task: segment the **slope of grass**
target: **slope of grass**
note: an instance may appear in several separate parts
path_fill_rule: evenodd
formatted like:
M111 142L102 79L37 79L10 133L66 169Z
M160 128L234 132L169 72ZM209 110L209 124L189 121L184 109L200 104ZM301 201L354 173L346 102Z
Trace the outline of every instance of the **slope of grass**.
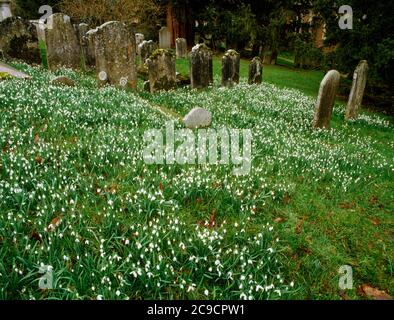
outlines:
M125 92L109 87L97 89L92 77L65 70L56 72L74 78L77 88L54 87L46 85L52 75L46 71L21 64L16 65L34 76L30 82L13 79L0 82L0 212L0 288L0 299L54 298L75 299L150 299L154 298L241 299L317 299L364 298L356 292L359 285L367 283L394 295L393 270L394 155L393 126L385 117L363 113L358 121L344 122L344 105L336 103L331 131L311 131L315 99L297 90L281 88L296 85L286 79L302 79L299 85L312 95L320 82L318 73L300 75L278 67L266 67L266 82L260 86L245 85L247 63L242 64L242 84L230 89L219 89L218 63L215 59L215 87L199 91L186 88L154 94ZM182 115L198 105L213 112L213 128L227 127L251 130L253 135L252 168L247 176L233 176L232 166L164 165L146 165L142 159L145 130L163 127L167 119L149 105L158 105ZM354 275L354 289L344 293L338 288L339 267L350 264ZM54 290L42 291L38 287L40 264L53 266ZM187 64L180 60L178 71ZM60 224L52 230L50 224Z

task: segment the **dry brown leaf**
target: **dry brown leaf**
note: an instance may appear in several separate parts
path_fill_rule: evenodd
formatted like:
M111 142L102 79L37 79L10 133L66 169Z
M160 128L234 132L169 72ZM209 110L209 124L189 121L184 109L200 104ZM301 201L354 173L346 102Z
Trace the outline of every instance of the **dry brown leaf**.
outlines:
M49 230L47 231L54 231L60 224L62 220L62 218L61 217L57 217L53 219L49 225L47 229Z
M38 156L35 157L35 162L39 164L42 164L43 162L43 161L42 157Z
M372 218L371 221L373 225L378 226L380 225L380 220L376 218Z
M283 198L283 202L286 206L287 205L290 203L291 199L291 198L288 192L286 192Z
M276 223L280 223L285 221L285 219L281 217L278 217L274 219L275 224Z
M393 300L393 299L390 295L383 291L376 288L372 287L367 284L363 284L361 287L361 292L368 297L372 298L375 300Z
M36 134L34 138L34 143L38 144L40 140L40 138L38 134Z

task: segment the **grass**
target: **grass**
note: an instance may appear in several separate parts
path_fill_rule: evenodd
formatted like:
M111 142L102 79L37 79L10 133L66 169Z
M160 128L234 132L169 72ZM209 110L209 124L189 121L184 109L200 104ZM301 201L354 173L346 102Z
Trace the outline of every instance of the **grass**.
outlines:
M265 65L264 70L263 81L277 86L281 88L290 88L297 89L311 96L317 96L320 83L324 76L324 72L319 70L305 70L291 69L287 66L279 65ZM188 59L177 59L177 71L183 74L189 74L189 63ZM247 79L248 75L249 61L241 58L240 73L241 78ZM221 75L221 57L214 56L213 61L214 75Z
M47 86L52 74L45 70L21 64L15 66L34 76L30 82L14 79L0 82L0 209L2 213L0 220L0 299L245 299L364 299L356 288L366 283L394 295L393 259L394 165L393 123L387 118L363 112L358 121L344 122L344 105L338 102L335 106L331 131L311 131L315 98L323 73L316 71L300 72L277 66L265 66L264 84L260 86L246 86L247 62L241 61L241 85L225 90L219 88L220 60L214 58L215 86L199 91L187 88L153 94L126 92L109 87L97 89L94 77L64 69L55 73L67 75L77 82L76 88ZM168 118L153 109L152 104L183 116L194 106L207 107L213 114L213 128L227 127L253 130L253 161L250 175L235 177L230 166L146 165L141 158L144 130L163 127ZM354 289L343 292L338 288L339 268L343 265L353 266ZM54 290L42 290L38 287L40 264L53 266ZM182 60L177 63L178 72L187 72L187 62ZM59 225L52 231L48 227L58 221Z

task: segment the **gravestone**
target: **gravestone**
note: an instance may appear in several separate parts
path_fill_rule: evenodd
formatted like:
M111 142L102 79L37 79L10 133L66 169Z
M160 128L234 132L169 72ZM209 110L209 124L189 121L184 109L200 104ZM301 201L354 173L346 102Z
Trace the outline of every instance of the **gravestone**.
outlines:
M87 62L87 52L88 50L87 39L86 35L89 29L89 28L88 24L84 23L82 23L77 26L79 43L81 50L81 54L83 58L84 65L85 67L88 65Z
M233 50L228 50L222 58L222 86L225 87L230 87L234 85L239 83L240 63L240 55L237 51Z
M250 62L249 69L248 85L256 84L260 84L262 83L263 73L263 64L262 60L258 57L256 57Z
M32 23L19 17L10 17L0 22L0 50L6 59L20 59L30 63L41 63L40 52L38 44L37 27Z
M329 127L336 95L337 90L339 86L340 80L340 76L339 72L335 70L330 70L325 76L321 83L317 100L313 125L314 128L328 129Z
M176 57L179 58L186 58L187 56L187 43L186 39L182 38L177 38L176 41Z
M176 60L174 54L170 50L162 49L158 49L146 60L146 64L148 68L149 78L150 92L154 92L162 90L170 90L176 88Z
M0 21L2 21L8 18L12 17L11 6L10 8L11 2L10 0L0 0Z
M89 67L95 68L96 63L95 52L95 37L97 29L98 28L94 29L88 30L85 36L86 46L86 48L85 65Z
M213 70L212 51L204 44L198 44L193 47L189 55L190 63L190 69L191 87L194 89L204 88L209 86L213 84Z
M137 54L139 55L141 54L140 49L140 45L144 40L144 34L140 33L136 33L135 36L136 42Z
M154 41L150 40L148 41L143 41L139 46L139 48L141 56L141 62L142 64L145 63L146 59L148 59L154 51L158 49L158 46Z
M48 17L47 22L47 26L45 30L45 35L48 65L50 70L55 70L61 67L66 67L75 69L79 69L81 61L81 51L77 35L70 21L70 17L61 13L56 13Z
M59 86L63 86L74 87L75 85L75 81L65 76L58 76L54 78L50 81L51 86L52 85Z
M170 31L167 27L162 27L159 32L159 47L162 49L171 49L172 35Z
M369 70L368 62L366 60L362 60L358 65L354 73L352 86L348 102L345 116L347 120L352 119L356 119L358 116L359 109L361 105L363 99L364 91L366 86L368 70Z
M21 79L25 79L30 80L31 78L31 76L25 73L20 71L9 65L0 61L0 74L7 74L13 77Z
M95 45L96 72L99 85L103 85L108 83L125 89L126 87L135 89L137 84L136 55L136 49L135 36L131 30L123 23L118 21L110 21L100 26L93 33Z
M202 108L194 108L184 117L183 121L186 127L190 129L205 128L210 126L212 122L212 116L211 112Z

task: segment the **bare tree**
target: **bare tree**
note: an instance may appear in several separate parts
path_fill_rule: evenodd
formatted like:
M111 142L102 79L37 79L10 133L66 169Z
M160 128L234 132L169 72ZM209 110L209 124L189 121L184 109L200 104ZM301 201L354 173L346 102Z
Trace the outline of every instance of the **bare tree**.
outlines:
M62 0L60 6L61 10L68 15L77 20L83 21L93 26L97 26L103 24L104 22L116 20L124 22L128 24L145 24L150 23L155 24L157 17L162 11L161 5L160 7L155 0Z

